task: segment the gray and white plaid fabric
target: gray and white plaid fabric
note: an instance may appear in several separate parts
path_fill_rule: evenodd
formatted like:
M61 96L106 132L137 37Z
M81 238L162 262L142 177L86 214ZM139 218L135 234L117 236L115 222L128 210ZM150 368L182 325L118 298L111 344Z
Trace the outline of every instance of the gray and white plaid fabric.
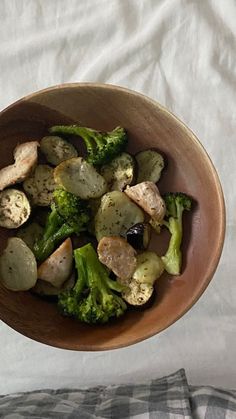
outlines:
M189 386L183 369L171 375L142 384L101 386L88 389L71 390L67 389L53 390L44 390L0 396L0 418L7 419L37 418L44 419L54 418L59 419L101 419L106 418L121 419L131 418L136 419L189 419L231 419L236 418L236 392L219 390L209 387L195 387Z

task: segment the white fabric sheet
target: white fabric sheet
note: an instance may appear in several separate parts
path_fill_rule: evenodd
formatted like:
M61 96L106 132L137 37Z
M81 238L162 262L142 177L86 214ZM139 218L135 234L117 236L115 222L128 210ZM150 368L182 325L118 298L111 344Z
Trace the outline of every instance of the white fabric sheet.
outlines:
M236 255L236 228L235 215L236 193L236 108L235 104L236 82L236 0L59 0L0 0L0 109L26 94L56 84L66 82L90 81L105 82L126 86L148 95L166 106L185 122L198 136L210 155L218 171L224 190L227 208L227 232L224 250L219 266L212 282L198 303L179 321L161 334L146 341L124 349L97 353L78 353L51 348L25 338L1 323L0 330L0 393L31 390L40 388L79 387L101 384L133 382L161 376L184 367L191 383L216 385L222 387L236 387Z

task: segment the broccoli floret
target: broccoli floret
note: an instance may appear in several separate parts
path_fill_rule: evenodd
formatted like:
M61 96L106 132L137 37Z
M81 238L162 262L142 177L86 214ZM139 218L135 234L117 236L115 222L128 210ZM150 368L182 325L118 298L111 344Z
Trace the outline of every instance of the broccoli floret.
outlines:
M42 239L35 243L34 248L34 252L37 260L41 262L47 258L62 241L74 233L78 235L87 229L90 218L90 212L88 204L84 201L70 193L61 189L56 189L53 196L54 200L47 220Z
M90 219L90 209L88 203L73 194L66 191L63 189L59 188L55 190L53 195L55 206L59 215L63 218L63 220L73 228L74 232L78 234L82 231L86 230L88 223Z
M181 270L182 260L182 256L181 247L183 232L182 219L183 211L185 210L190 211L192 204L192 199L184 193L169 193L164 196L166 207L166 215L165 219L162 224L166 226L169 230L171 236L168 248L166 254L162 258L166 271L170 274L175 275L179 275Z
M83 139L87 149L87 159L88 163L95 165L101 165L105 164L109 162L123 151L126 145L128 140L126 132L124 128L120 127L116 127L113 131L109 132L102 132L89 128L83 127L78 125L64 126L58 125L60 126L54 126L49 129L51 134L66 135L75 135L80 137Z
M78 278L74 287L72 290L61 293L58 300L59 307L62 313L76 318L83 322L91 324L104 323L108 322L110 318L114 318L119 317L126 311L127 307L122 298L114 292L120 293L124 290L123 286L117 282L109 278L109 275L106 269L99 260L96 252L90 243L75 250L74 253L75 262L78 273Z

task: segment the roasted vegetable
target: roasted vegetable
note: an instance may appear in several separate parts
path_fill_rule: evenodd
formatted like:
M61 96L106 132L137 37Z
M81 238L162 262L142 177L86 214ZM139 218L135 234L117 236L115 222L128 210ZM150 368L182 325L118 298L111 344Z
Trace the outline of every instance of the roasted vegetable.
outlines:
M136 174L136 162L134 158L129 153L123 152L112 160L111 162L101 167L100 172L107 182L108 187L109 191L115 190L122 191L126 186L134 183Z
M42 239L37 242L34 247L34 252L38 261L41 262L45 260L61 242L74 233L78 235L87 229L90 218L90 210L88 204L84 201L70 193L60 189L57 189L54 193L54 197L55 203L52 205L44 231Z
M154 150L147 150L141 151L135 155L135 158L137 162L138 166L138 172L137 183L140 183L146 181L150 181L154 183L157 183L161 176L162 171L165 165L164 159L162 155L158 152Z
M19 227L27 221L30 215L31 211L30 205L28 200L26 196L22 191L15 189L6 189L0 193L0 226L10 229L14 229Z
M157 186L152 182L146 181L148 182L143 182L134 186L130 187L128 186L124 191L130 199L131 199L156 221L161 222L165 215L165 203L159 192Z
M136 257L136 251L132 247L124 238L113 236L108 237L103 237L100 241L97 249L99 260L111 270L117 276L122 279L130 278L133 274L137 264Z
M107 236L126 236L126 231L133 225L140 222L144 222L144 214L142 210L134 203L127 197L125 193L117 191L113 191L108 193L103 196L101 200L101 204L95 217L95 232L98 243L102 237Z
M110 132L100 132L93 129L84 127L77 125L73 125L69 126L54 126L49 129L51 134L66 135L74 135L78 136L82 138L86 146L87 150L87 160L90 164L97 165L101 165L105 164L109 162L123 151L128 141L126 132L124 128L118 127Z
M105 180L96 170L92 165L88 163L82 158L78 157L63 162L55 168L54 173L54 178L56 183L61 186L68 191L82 199L99 198L106 192L107 188L107 184Z
M91 324L102 323L106 323L112 318L120 317L126 310L126 304L118 294L125 288L117 282L110 279L106 269L99 261L96 253L91 244L88 244L74 251L75 262L78 273L78 278L76 284L72 290L60 294L58 302L61 312L66 315L72 316L84 322Z
M39 142L35 141L18 144L14 151L14 160L15 160L14 164L5 167L0 170L0 191L11 185L22 182L26 177L30 175L31 172L37 163L38 154L37 149L39 146Z
M137 266L134 273L132 277L127 280L123 280L119 278L120 283L126 286L126 289L123 291L122 296L126 302L133 306L141 306L147 303L153 294L155 281L161 276L164 270L164 265L160 257L153 252L145 251L137 256Z
M4 251L0 259L0 279L3 285L8 289L14 291L24 291L29 289L35 286L37 279L37 264L34 255L22 239L13 237L8 240L7 246Z
M167 193L164 197L166 208L166 217L162 224L167 227L171 235L171 236L168 248L165 254L162 258L164 265L166 271L170 274L175 275L179 275L181 271L182 261L182 256L181 247L183 231L182 218L184 210L190 211L192 204L192 199L187 195L183 193Z
M71 240L72 239L68 238L38 267L38 279L46 281L55 287L60 288L63 284L69 277L71 273L72 269L73 261L73 252Z
M133 277L137 282L144 283L148 283L152 285L154 285L155 281L161 276L164 270L164 265L161 258L154 252L150 251L145 251L137 256L137 267L134 272Z
M43 227L38 224L39 223L33 222L23 227L22 227L17 231L16 236L22 239L31 250L33 251L35 243L42 238L43 234Z
M78 153L74 146L63 138L56 136L46 136L44 137L43 137L40 143L40 148L43 153L45 156L48 162L55 166L59 165L60 163L64 161L72 158L77 157Z
M25 191L31 200L32 204L40 206L50 206L53 198L53 193L56 186L53 175L53 170L50 166L46 165L38 165L32 175L24 181L23 186Z
M137 223L129 228L127 232L126 231L126 236L128 243L136 249L142 249L140 250L147 249L147 248L149 244L151 236L151 229L149 224L147 223Z

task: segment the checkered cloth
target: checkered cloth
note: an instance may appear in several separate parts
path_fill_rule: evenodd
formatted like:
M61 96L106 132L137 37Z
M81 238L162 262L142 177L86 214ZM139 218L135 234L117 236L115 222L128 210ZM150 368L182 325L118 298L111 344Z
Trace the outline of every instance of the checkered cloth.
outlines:
M101 386L88 389L71 390L67 389L53 390L44 390L0 396L0 418L9 419L34 418L45 419L53 418L60 419L96 419L101 418L124 419L128 418L139 419L180 419L184 418L189 419L236 419L236 391L217 390L211 387L197 387L189 386L183 369L171 375L142 384Z

